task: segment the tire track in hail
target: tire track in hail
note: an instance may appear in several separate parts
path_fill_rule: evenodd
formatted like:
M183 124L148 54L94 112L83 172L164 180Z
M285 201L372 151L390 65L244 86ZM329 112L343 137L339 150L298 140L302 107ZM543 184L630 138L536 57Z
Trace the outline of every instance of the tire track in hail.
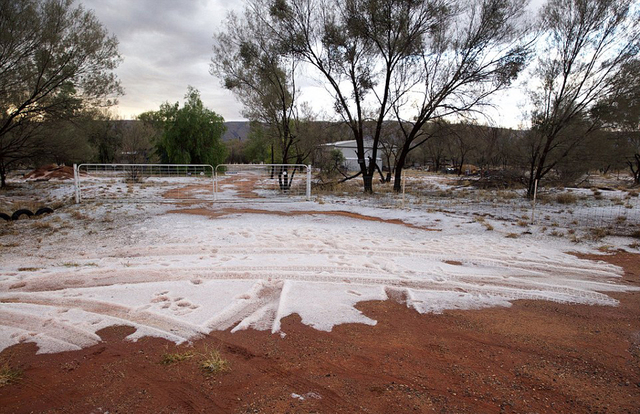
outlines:
M110 317L122 322L126 325L140 325L154 330L179 343L201 335L207 334L201 328L174 318L149 312L143 309L138 310L114 303L82 298L67 298L56 296L46 296L46 294L23 294L4 295L0 296L0 303L10 303L49 306L61 309L69 310L73 308L80 309L85 312ZM16 316L22 315L20 320L28 324L30 320L39 320L38 316L31 318L31 314L16 312ZM70 326L78 332L84 332Z
M476 254L457 254L433 252L433 250L396 248L364 249L357 250L358 254L339 249L331 249L318 246L302 248L296 246L268 247L257 245L251 245L240 247L213 247L209 249L198 246L187 245L178 247L170 247L168 251L162 250L163 255L148 255L154 248L144 249L123 251L119 254L113 254L108 256L119 260L142 261L148 263L150 258L162 258L168 256L197 256L205 254L222 255L281 256L285 255L308 257L311 251L316 255L327 255L351 257L370 257L383 258L418 257L444 263L456 261L465 264L477 266L513 268L532 273L542 273L546 274L559 268L567 272L575 272L583 276L601 277L605 275L612 277L620 277L620 271L609 265L595 267L593 262L577 263L568 263L558 260L551 259L519 258L510 258L485 252ZM193 253L199 248L199 253Z

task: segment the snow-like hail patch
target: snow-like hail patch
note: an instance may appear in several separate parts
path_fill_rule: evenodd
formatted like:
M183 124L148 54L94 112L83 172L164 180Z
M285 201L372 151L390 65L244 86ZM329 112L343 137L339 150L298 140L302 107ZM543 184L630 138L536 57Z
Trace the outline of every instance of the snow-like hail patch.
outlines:
M182 214L164 214L163 208L113 213L116 221L103 224L89 221L85 228L37 249L5 257L0 271L0 349L22 342L36 342L41 353L74 350L97 343L100 339L96 332L110 325L130 325L137 329L128 339L151 335L182 343L217 330L239 330L251 328L281 333L281 318L298 313L303 323L326 332L341 323L360 323L373 325L377 322L361 313L355 306L361 301L393 299L422 313L509 305L515 299L538 299L598 305L617 305L617 301L606 294L634 289L617 282L622 270L614 266L580 259L563 251L571 250L571 246L535 239L509 239L460 218L454 227L450 217L438 217L439 232L388 223L327 215L325 210L314 214L287 216L272 214L230 214L212 217ZM436 223L425 215L402 218L415 224L433 227ZM328 209L308 202L301 209ZM94 207L93 216L101 217L103 207ZM377 210L378 216L389 216L389 210ZM376 209L368 209L367 214L376 215Z

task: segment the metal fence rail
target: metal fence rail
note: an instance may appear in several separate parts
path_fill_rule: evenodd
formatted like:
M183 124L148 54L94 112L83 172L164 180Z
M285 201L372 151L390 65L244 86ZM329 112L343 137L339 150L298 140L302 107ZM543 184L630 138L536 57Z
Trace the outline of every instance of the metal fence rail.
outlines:
M74 166L75 194L77 204L83 200L104 201L168 202L177 200L190 201L213 201L214 173L212 165L200 164L81 164Z
M304 199L309 200L311 196L311 166L300 164L226 164L216 166L214 177L214 201L231 201L240 202L249 200L256 201L289 201L297 199Z

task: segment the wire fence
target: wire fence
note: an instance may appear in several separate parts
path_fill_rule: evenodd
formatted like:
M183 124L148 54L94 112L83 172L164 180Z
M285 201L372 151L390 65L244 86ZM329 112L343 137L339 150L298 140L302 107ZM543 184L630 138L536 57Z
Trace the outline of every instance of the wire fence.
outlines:
M640 199L636 193L620 191L599 191L592 193L586 190L577 191L577 195L571 192L544 193L534 202L526 198L522 192L496 191L477 189L467 189L459 191L427 191L414 189L403 195L393 195L388 201L389 206L396 208L407 208L440 211L455 214L482 216L508 221L524 226L532 224L550 228L559 227L587 231L596 231L616 235L640 235Z
M209 165L179 164L81 164L74 167L75 195L77 203L83 201L120 201L153 202L171 201L175 200L212 201L213 197L214 176L213 167Z
M217 166L215 170L215 192L214 197L215 201L230 201L241 202L250 200L255 201L289 201L297 199L309 199L311 195L311 173L310 166L294 164L228 164Z

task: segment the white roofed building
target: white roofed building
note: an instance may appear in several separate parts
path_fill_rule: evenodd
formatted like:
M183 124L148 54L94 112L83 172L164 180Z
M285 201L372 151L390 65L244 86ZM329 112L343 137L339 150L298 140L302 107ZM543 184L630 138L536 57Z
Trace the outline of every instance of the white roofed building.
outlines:
M359 171L360 169L358 161L357 148L356 140L345 140L347 141L342 141L324 144L323 147L330 149L337 149L342 152L344 159L344 167L349 171ZM365 139L364 142L365 158L368 167L373 151L373 139ZM381 149L379 146L376 155L376 163L381 171L383 165L381 155Z

